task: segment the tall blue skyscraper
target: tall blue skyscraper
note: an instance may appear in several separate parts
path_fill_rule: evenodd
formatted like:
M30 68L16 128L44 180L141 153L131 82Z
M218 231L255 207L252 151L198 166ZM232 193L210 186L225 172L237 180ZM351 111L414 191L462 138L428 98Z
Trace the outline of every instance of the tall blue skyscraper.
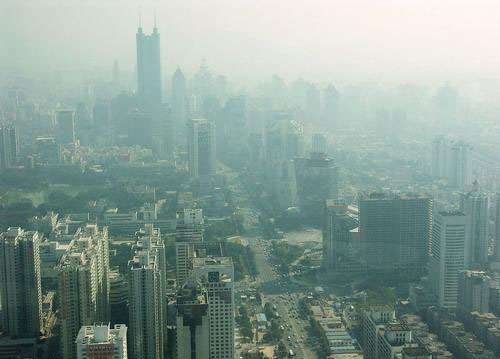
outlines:
M161 69L160 46L160 36L155 23L153 31L150 35L144 34L141 26L139 26L136 36L137 56L138 96L141 105L145 111L151 111L157 105L161 104Z

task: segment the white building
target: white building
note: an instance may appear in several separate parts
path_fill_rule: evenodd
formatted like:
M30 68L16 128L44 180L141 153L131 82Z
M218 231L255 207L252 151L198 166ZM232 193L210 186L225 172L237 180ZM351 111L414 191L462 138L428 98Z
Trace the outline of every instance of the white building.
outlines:
M197 178L203 176L211 176L216 174L216 142L215 123L212 122L206 119L193 119L188 122L188 141L189 173L192 178Z
M61 259L57 267L59 287L58 292L60 313L59 318L61 322L61 345L63 357L67 359L76 358L76 338L82 326L90 325L96 322L108 321L110 316L109 307L109 246L107 228L99 231L96 225L87 225L84 230L78 232L71 246Z
M130 356L134 359L150 359L163 358L167 343L166 322L166 310L167 306L166 295L166 269L165 248L160 236L155 236L154 231L148 230L149 235L143 238L138 242L134 258L129 263L129 298Z
M99 358L128 359L127 348L127 327L123 324L116 324L112 330L108 324L95 324L88 326L82 326L76 339L77 359Z
M210 323L209 318L208 295L206 290L199 282L189 281L178 291L177 298L177 359L189 358L194 359L210 359Z
M457 307L459 279L459 271L466 269L469 258L470 218L460 211L450 212L446 212L442 211L434 214L431 240L429 266L429 273L431 289L437 297L438 305L444 308L453 309Z
M39 244L42 236L37 232L25 231L17 227L13 227L0 234L0 294L2 310L2 331L4 335L12 337L38 337L41 328L42 301Z
M460 208L461 211L470 217L470 239L469 246L470 260L469 267L476 266L487 265L488 259L489 225L489 198L486 194L479 191L479 186L477 180L473 185L473 189L469 192L465 193L461 195Z
M206 258L193 258L191 277L194 280L198 280L207 288L210 329L209 334L210 342L210 359L234 359L234 321L235 317L234 310L234 270L231 258L223 257L208 257Z
M455 144L450 148L449 153L449 169L448 182L452 187L464 189L472 183L472 170L471 147L467 144L460 142Z

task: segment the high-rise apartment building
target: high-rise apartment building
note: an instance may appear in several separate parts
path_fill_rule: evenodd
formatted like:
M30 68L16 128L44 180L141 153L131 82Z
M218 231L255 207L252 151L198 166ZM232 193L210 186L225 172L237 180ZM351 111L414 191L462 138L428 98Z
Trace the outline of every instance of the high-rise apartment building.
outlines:
M475 180L472 190L461 195L460 208L461 211L470 217L470 239L469 243L470 247L468 251L470 255L469 260L468 267L482 267L487 266L488 258L489 232L489 198L487 194L480 191L479 188L479 184Z
M188 122L188 154L189 162L188 162L190 177L195 178L206 176L213 176L216 172L216 140L215 123L205 119L193 119Z
M152 34L148 35L144 34L142 27L139 27L136 36L137 58L137 79L138 83L137 92L142 110L149 112L153 110L155 106L161 104L162 95L161 78L160 34L155 24Z
M177 287L180 289L188 277L191 265L190 261L195 255L195 245L202 242L203 238L203 228L204 222L202 209L186 209L177 213L176 238L176 265Z
M114 328L110 328L109 324L93 324L95 325L82 326L76 338L77 359L103 358L124 359L128 359L127 344L127 327L122 324L116 324Z
M177 316L176 320L177 326L177 358L180 359L188 358L193 359L210 359L210 328L208 298L207 292L200 282L187 280L189 281L178 291L176 304L177 312Z
M75 341L81 327L98 322L107 322L110 316L109 301L109 248L107 226L100 231L96 225L88 225L81 231L77 232L67 251L61 258L57 267L58 275L58 290L61 328L61 348L63 357L69 359L76 358L77 353Z
M163 358L167 346L166 309L167 305L166 294L166 270L165 249L160 237L152 233L141 239L137 244L134 257L129 263L129 326L130 332L129 351L131 359L152 359Z
M405 271L424 271L427 262L432 215L432 200L428 195L412 193L391 195L382 193L373 193L359 198L359 226L361 241L364 248L363 258L366 263L368 270L392 270L397 269Z
M492 285L492 280L485 272L466 270L462 270L459 274L458 298L457 305L457 311L461 316L465 316L474 311L485 313L489 312L490 288Z
M75 123L74 119L75 111L66 109L62 109L55 112L56 139L59 145L70 144L75 143Z
M458 299L459 276L459 272L465 269L469 259L470 218L460 211L446 212L442 211L434 214L433 219L431 242L430 249L429 272L431 290L436 296L440 307L451 309L456 308Z
M24 337L38 337L41 329L42 301L39 245L41 240L41 235L37 232L25 231L17 227L13 227L0 234L0 294L2 310L2 334L15 338Z
M234 339L234 322L235 316L234 309L234 271L232 259L227 257L207 257L203 258L193 258L192 263L191 279L200 281L207 290L209 317L210 326L209 335L209 339L210 359L233 359L235 346Z
M358 235L356 237L357 231L353 232L358 226L357 220L350 215L347 210L347 206L343 200L334 200L328 199L325 204L325 212L323 232L323 257L325 270L330 273L339 272L355 272L363 270L365 266L360 262L361 248Z

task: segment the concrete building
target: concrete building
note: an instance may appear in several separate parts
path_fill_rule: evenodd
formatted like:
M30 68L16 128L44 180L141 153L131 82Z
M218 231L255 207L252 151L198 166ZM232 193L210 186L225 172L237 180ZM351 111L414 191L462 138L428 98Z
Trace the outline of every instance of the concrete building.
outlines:
M495 227L494 239L495 261L500 262L500 192L497 192L495 196Z
M19 155L19 136L18 129L12 126L5 126L0 128L0 173L6 169L13 167L15 164Z
M394 321L389 323L388 323L382 328L378 332L377 359L395 359L401 356L404 349L407 348L417 347L417 344L413 343L412 338L412 334L409 328L405 324L398 321Z
M470 218L460 211L448 212L442 212L435 213L433 219L432 234L431 238L429 268L430 285L432 292L438 297L438 305L444 308L453 309L457 307L459 279L459 271L464 270L468 262L469 254Z
M432 141L431 145L432 149L431 156L431 174L434 178L439 179L446 178L448 175L448 144L447 140L443 137L438 137Z
M166 270L165 247L160 237L149 230L148 235L140 240L137 244L134 257L129 263L129 310L130 336L129 351L132 359L152 359L163 358L166 349L167 341L166 325L167 321L166 278Z
M180 68L177 68L172 77L172 108L174 124L175 127L183 127L187 118L187 107L186 86L186 82L185 77Z
M114 328L110 328L109 324L93 324L95 325L82 326L76 339L77 359L99 358L128 359L127 346L127 327L122 324L115 325Z
M347 210L347 206L344 201L328 199L325 204L325 212L323 232L323 264L326 271L330 273L339 272L356 272L364 270L364 266L360 260L361 250L360 242L358 237L354 236L352 231L358 227L358 222Z
M75 359L77 354L75 341L81 327L98 322L107 322L110 316L109 301L109 244L106 226L100 231L96 225L88 225L76 234L72 244L61 258L57 267L58 277L59 317L61 324L61 344L62 356L66 359Z
M490 302L490 288L492 285L492 280L486 273L478 271L465 270L461 271L460 270L459 279L457 309L458 314L462 316L462 318L474 311L485 313L490 311L489 300Z
M470 225L469 229L470 233L469 249L468 250L470 254L468 267L483 267L487 266L488 258L489 232L489 196L479 190L479 184L475 181L470 192L461 194L460 209L461 211L470 217Z
M40 258L39 247L41 236L38 232L25 231L17 227L12 227L0 234L0 288L2 328L3 334L12 338L33 337L39 337L41 328L42 303Z
M140 24L136 36L137 60L137 92L142 110L148 112L152 111L154 107L161 104L162 97L161 74L160 38L156 24L154 25L153 32L149 35L145 35Z
M432 200L428 195L414 193L400 194L371 193L373 194L361 196L359 200L359 226L361 241L364 248L363 258L366 263L368 270L378 270L384 271L397 269L410 272L424 272L426 267L432 216Z
M190 265L191 260L195 255L195 244L203 242L203 230L204 222L202 209L191 209L185 208L184 210L177 213L176 242L176 267L177 285L180 289L189 275Z
M191 279L200 281L207 289L209 315L210 329L209 333L210 343L210 359L233 359L235 350L234 335L235 319L234 296L234 270L231 258L223 257L208 257L206 258L194 258L192 261Z
M215 123L205 119L193 119L188 122L187 136L188 152L188 161L189 173L192 178L211 176L215 175L216 171L216 140Z
M75 114L73 110L63 109L55 111L56 138L57 144L60 145L71 144L75 142L75 125L74 116Z
M177 311L177 359L189 358L194 359L210 359L210 328L208 294L205 288L199 282L189 281L177 292L177 301L176 305Z
M383 330L385 325L395 320L395 312L393 307L387 306L375 306L369 308L363 312L361 316L362 334L362 343L364 358L367 359L378 359L379 345L378 337L379 331Z
M461 189L464 189L472 183L472 160L471 156L472 148L467 144L462 142L458 142L451 146L449 153L449 167L448 182L450 186Z

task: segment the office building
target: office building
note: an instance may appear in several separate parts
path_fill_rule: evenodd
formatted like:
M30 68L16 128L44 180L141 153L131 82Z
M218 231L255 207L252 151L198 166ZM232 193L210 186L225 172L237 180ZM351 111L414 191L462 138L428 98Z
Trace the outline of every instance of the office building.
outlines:
M448 175L448 144L447 140L443 137L438 137L433 140L431 144L431 176L438 179L446 178Z
M75 127L74 114L75 114L73 110L62 109L55 112L56 138L57 144L62 145L71 144L75 142Z
M187 119L187 107L186 86L186 82L185 77L180 68L177 68L172 78L172 105L173 119L175 126L180 128L183 127Z
M62 356L66 359L72 359L76 358L77 353L75 340L82 326L91 325L97 322L108 322L110 317L109 300L109 248L107 228L99 230L97 225L87 225L82 231L78 231L65 254L61 258L57 267L58 276L59 316L61 324L61 344Z
M338 199L338 167L335 166L333 159L328 158L325 152L312 152L310 158L295 158L293 162L296 188L300 209L311 221L317 220L318 224L321 223L321 218L316 215L322 211L326 199Z
M461 189L464 189L471 185L472 181L472 154L471 156L472 148L467 143L459 142L451 146L449 153L449 167L448 182L450 186Z
M208 304L210 328L209 337L210 359L233 359L235 350L234 335L235 318L234 297L234 270L231 258L223 257L207 257L205 258L193 258L192 263L192 270L190 278L200 281L207 289Z
M465 269L468 262L469 255L470 221L469 217L460 211L446 212L442 211L434 214L433 219L429 265L430 288L437 298L438 304L441 308L455 309L458 301L459 272Z
M490 312L489 300L490 302L490 288L492 285L492 280L485 272L466 270L464 270L459 272L459 282L458 293L457 310L458 314L462 316L462 318L474 311L485 313Z
M76 338L77 359L101 358L128 359L127 346L127 327L122 324L118 324L111 328L110 328L109 324L93 324L95 325L82 326Z
M177 213L176 240L176 267L177 285L180 289L189 276L190 264L191 259L195 256L195 244L203 242L203 228L204 222L202 209L185 209Z
M461 211L470 217L470 222L469 233L470 240L469 242L470 248L468 249L470 262L468 263L468 267L483 267L487 266L488 258L489 232L489 199L488 195L480 191L478 182L475 180L470 191L461 195L460 208Z
M152 359L163 358L166 349L167 341L166 325L167 321L166 279L166 269L165 248L160 236L151 231L136 244L134 258L128 263L129 271L129 327L130 333L129 350L131 359Z
M324 268L328 273L345 272L356 272L364 270L364 266L360 260L361 252L361 245L356 230L358 226L357 220L347 211L347 206L343 200L334 200L328 199L325 204L325 212L323 232L323 252Z
M161 77L160 35L155 24L152 34L148 35L144 34L142 27L139 26L136 36L137 58L137 92L142 111L151 112L154 107L161 104L162 94Z
M18 129L12 126L5 126L0 128L0 173L4 170L12 167L16 164L19 153L19 136Z
M378 355L377 354L379 350L378 335L380 331L384 330L385 325L395 320L395 309L389 306L373 306L362 312L361 318L362 340L363 354L365 359L377 359Z
M326 137L319 133L317 133L312 136L311 151L313 153L322 153L326 154L327 152L327 141Z
M209 315L208 294L206 290L199 282L193 281L189 281L178 291L176 300L177 316L176 320L177 326L177 358L180 359L188 358L193 359L210 359L210 326Z
M216 172L216 141L215 124L209 120L203 119L193 119L188 122L188 159L189 173L192 178L196 178L204 176L213 176Z
M385 325L384 328L378 331L377 359L394 359L402 356L402 353L405 348L411 348L419 346L412 342L412 333L408 326L398 321L393 321Z
M359 226L361 241L364 248L363 257L369 270L395 270L424 272L428 257L428 251L432 214L432 199L425 194L410 193L406 194L395 194L373 193L369 195L364 195L359 198Z
M37 232L25 231L17 227L13 227L0 234L0 287L2 330L3 334L12 338L29 337L39 337L41 328L42 303L40 259L39 247L42 235Z

